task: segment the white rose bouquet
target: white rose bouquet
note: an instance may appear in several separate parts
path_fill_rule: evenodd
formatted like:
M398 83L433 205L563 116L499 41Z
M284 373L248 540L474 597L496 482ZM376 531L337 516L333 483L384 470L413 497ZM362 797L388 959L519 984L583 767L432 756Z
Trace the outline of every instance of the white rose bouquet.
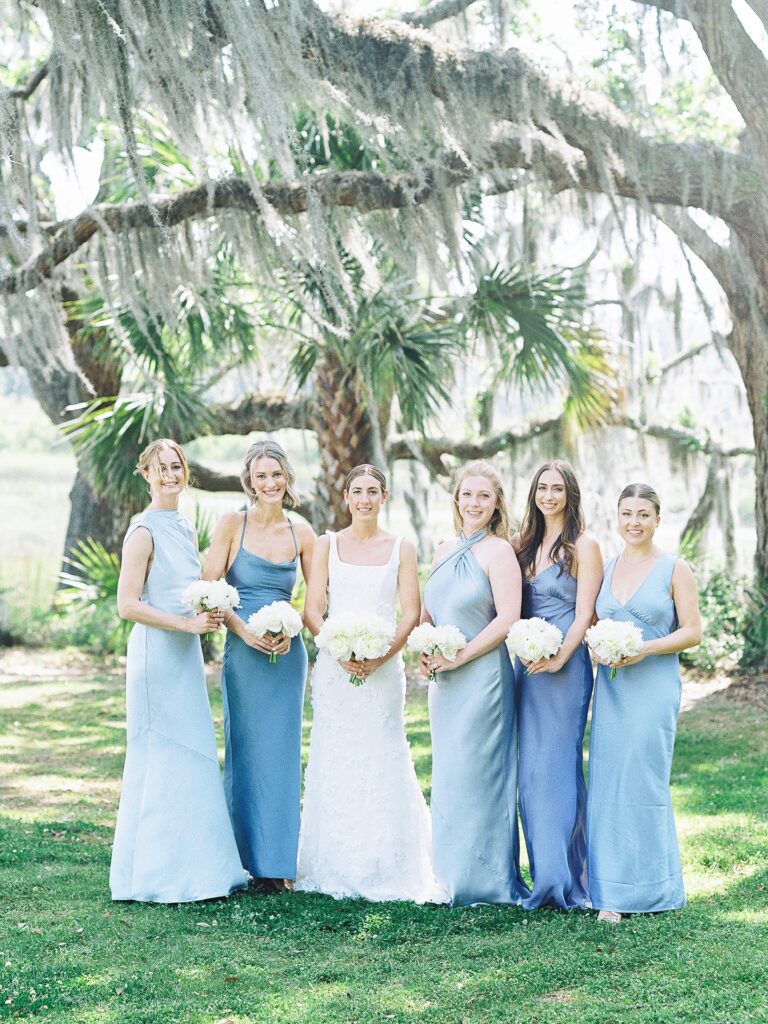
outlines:
M615 662L627 657L633 657L641 652L644 642L641 630L633 622L603 619L586 631L585 639L592 652L604 661ZM611 680L615 679L617 671L616 666L611 666L609 676Z
M511 656L516 656L530 662L536 662L543 658L549 658L555 655L560 649L563 639L563 634L559 628L540 617L532 617L527 619L520 619L513 624L506 637L506 644Z
M390 649L394 636L394 625L374 614L338 613L331 616L326 620L316 638L317 647L321 650L327 651L335 660L339 661L375 659L384 656ZM365 681L352 673L349 677L349 682L354 685L361 685Z
M209 612L217 610L224 611L240 607L240 598L237 589L224 580L208 581L200 579L194 582L185 588L181 596L182 603L191 611L199 612L204 611Z
M413 653L431 655L438 651L447 661L455 661L458 652L467 646L467 639L455 625L447 625L439 626L429 623L424 623L414 628L407 639L407 650ZM428 679L433 682L436 678L436 673L433 669L429 674Z
M250 615L245 625L246 630L258 637L263 637L269 634L273 636L283 635L292 638L296 636L301 632L303 625L301 617L288 601L274 601ZM273 650L269 656L269 664L276 664L280 658Z

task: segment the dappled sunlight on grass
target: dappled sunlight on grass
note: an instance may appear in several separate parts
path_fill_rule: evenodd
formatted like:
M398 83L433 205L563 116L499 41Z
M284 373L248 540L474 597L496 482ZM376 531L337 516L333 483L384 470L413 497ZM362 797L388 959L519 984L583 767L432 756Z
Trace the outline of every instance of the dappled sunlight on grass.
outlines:
M589 912L526 911L510 907L451 908L336 900L311 894L253 895L175 907L111 903L106 882L124 748L123 682L120 670L99 672L93 660L74 662L72 679L66 668L56 676L47 655L28 688L18 675L11 681L0 653L0 677L15 693L0 769L0 890L0 964L9 963L0 980L0 1016L33 1018L43 1024L207 1024L227 1017L239 1024L473 1024L749 1024L768 1019L768 979L763 951L768 911L768 807L765 723L754 708L712 694L681 719L672 784L689 902L683 912L631 917L616 928L598 924ZM408 735L421 785L428 791L431 762L426 689L410 689L406 709ZM216 674L208 679L213 708L221 739L221 707Z

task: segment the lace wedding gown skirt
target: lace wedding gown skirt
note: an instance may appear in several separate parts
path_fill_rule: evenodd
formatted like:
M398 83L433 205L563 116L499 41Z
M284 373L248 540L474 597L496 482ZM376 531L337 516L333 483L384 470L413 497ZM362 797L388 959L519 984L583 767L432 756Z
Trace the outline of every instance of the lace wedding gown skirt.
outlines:
M296 890L323 892L338 898L355 896L373 901L445 902L446 894L435 881L432 869L430 816L416 776L404 728L405 675L400 655L383 664L361 687L349 684L347 673L325 652L319 654L312 677L313 720L303 805ZM347 610L369 611L394 621L400 541L396 541L388 563L378 566L359 566L340 562L335 535L331 535L329 562L329 614Z

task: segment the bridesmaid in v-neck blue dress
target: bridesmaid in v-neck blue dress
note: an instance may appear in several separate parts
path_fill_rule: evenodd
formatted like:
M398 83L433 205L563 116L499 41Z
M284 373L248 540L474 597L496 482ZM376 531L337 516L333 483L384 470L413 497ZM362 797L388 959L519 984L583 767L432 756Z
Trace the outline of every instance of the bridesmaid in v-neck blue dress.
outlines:
M646 484L632 484L623 490L618 504L618 527L625 545L622 553L608 563L596 607L598 618L632 622L643 632L644 644L640 655L617 662L617 676L611 681L608 662L599 664L591 725L587 835L591 902L605 922L617 923L623 914L679 909L686 902L669 785L681 689L678 653L700 643L701 633L696 586L692 571L682 559L659 550L652 541L659 522L659 496Z
M226 580L239 590L241 605L225 620L228 628L222 674L222 688L226 747L224 785L238 847L244 865L253 878L266 880L278 890L295 877L299 833L302 711L307 670L307 654L302 638L253 638L244 628L249 616L274 600L290 602L300 561L305 576L315 537L308 524L289 522L282 505L295 503L293 472L281 447L272 441L254 443L247 454L241 480L253 506L247 510L224 517L218 525L204 571L206 578L217 578L226 567ZM272 650L280 656L275 664L268 660Z
M540 617L559 628L564 638L558 654L535 663L516 661L519 738L518 785L519 807L533 883L532 892L522 902L526 910L548 905L564 910L588 906L586 831L586 786L583 767L582 749L594 672L582 637L593 619L595 599L602 579L602 558L596 541L585 532L579 487L573 468L565 460L553 460L540 467L532 481L520 533L513 540L523 574L523 618Z

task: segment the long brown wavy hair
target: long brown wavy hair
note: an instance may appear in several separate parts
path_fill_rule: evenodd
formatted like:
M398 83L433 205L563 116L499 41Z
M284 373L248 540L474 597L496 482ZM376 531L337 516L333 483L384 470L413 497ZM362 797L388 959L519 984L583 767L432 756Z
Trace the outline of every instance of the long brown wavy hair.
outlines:
M566 490L566 501L563 530L554 542L549 552L549 558L552 563L561 562L559 576L565 571L571 575L576 558L575 543L586 528L581 503L580 489L572 466L566 460L556 459L543 464L535 474L529 490L525 512L520 530L520 540L517 555L524 577L529 578L535 574L536 556L545 534L545 518L536 505L536 494L540 477L546 470L555 470L563 477Z

